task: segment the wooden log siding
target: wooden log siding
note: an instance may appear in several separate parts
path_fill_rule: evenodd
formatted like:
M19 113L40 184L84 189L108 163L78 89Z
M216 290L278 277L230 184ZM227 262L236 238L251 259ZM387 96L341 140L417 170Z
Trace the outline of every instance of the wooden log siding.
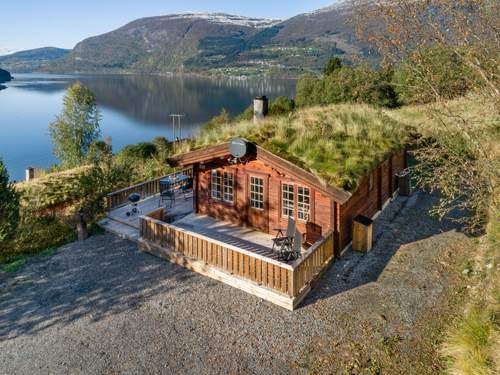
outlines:
M137 193L140 194L142 199L143 199L159 194L160 190L160 186L159 181L165 178L171 177L175 177L182 174L187 175L191 177L193 176L192 168L188 168L171 174L154 179L138 184L113 192L107 195L107 206L109 210L114 209L129 203L128 200L128 196L133 193Z
M163 248L170 249L187 257L204 262L209 265L258 284L285 294L293 298L298 296L321 272L333 257L334 253L333 232L329 233L324 239L318 242L305 253L303 257L291 265L277 261L201 235L168 224L148 216L140 216L140 234L143 239ZM159 213L155 210L155 216Z

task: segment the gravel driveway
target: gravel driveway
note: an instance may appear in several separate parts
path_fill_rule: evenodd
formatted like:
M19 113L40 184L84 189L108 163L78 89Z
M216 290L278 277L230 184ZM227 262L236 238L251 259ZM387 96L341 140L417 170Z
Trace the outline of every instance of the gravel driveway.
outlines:
M456 285L455 274L450 271L459 253L466 252L468 239L447 223L440 223L425 214L433 198L419 193L410 199L398 198L375 223L376 249L367 255L350 252L328 270L318 286L296 312L290 312L235 289L138 251L135 244L107 234L65 246L49 259L33 258L16 274L0 274L0 373L5 374L237 374L275 374L318 370L323 357L336 358L328 367L355 373L350 366L359 362L358 368L379 365L373 360L384 354L378 343L397 341L397 354L401 363L413 363L417 356L415 343L420 334L414 327L436 307L446 305L448 290ZM410 366L407 373L421 373L419 366Z

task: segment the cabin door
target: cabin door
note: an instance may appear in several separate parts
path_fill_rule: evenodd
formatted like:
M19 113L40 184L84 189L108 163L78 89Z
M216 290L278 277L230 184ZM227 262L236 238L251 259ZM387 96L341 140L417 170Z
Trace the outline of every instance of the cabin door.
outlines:
M255 174L255 175L248 175L248 193L247 197L248 219L248 225L254 228L267 233L269 231L268 204L268 184L269 180L268 176Z

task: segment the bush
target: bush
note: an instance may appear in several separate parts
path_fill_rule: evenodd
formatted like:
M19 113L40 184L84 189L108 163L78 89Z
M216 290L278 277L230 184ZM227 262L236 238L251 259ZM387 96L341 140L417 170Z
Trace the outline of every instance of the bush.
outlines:
M87 155L87 159L88 163L96 165L104 163L109 164L112 160L113 155L112 152L112 146L104 141L95 141L90 147Z
M269 115L272 116L279 116L287 114L294 111L295 109L295 101L286 97L282 96L280 96L270 103L269 110Z
M393 85L393 73L392 69L388 69L372 70L365 66L355 67L343 66L332 72L323 79L307 76L300 79L297 85L297 90L296 99L297 105L302 107L306 106L336 104L341 103L364 103L384 107L393 108L398 106L398 97Z
M418 104L427 103L435 101L437 96L447 100L460 97L466 94L471 88L471 80L473 73L453 51L440 48L430 48L423 51L413 53L407 60L402 63L396 72L394 80L396 84L398 95L405 104ZM426 69L414 69L415 64L426 67Z
M15 237L9 241L0 242L0 263L7 262L21 256L31 255L46 249L60 246L67 243L75 240L75 233L71 226L67 225L60 219L48 217L42 217L38 218L31 218L22 222L19 226Z
M144 160L153 157L157 155L157 149L155 145L151 142L145 142L141 143L125 146L116 156L116 161L126 163L131 165L138 160Z
M333 73L338 70L342 67L342 63L341 59L337 57L334 57L330 59L326 65L323 71L324 75L327 76Z
M4 241L12 237L17 227L19 220L19 196L9 181L9 176L7 170L4 165L2 159L0 159L0 241Z

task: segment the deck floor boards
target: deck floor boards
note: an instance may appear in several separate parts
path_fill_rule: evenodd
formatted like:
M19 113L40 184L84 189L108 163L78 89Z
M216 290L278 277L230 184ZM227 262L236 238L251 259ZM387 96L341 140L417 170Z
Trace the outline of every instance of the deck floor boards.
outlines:
M109 212L106 219L101 220L100 224L103 228L120 236L137 242L139 238L139 219L141 215L146 215L151 212L162 206L166 207L167 215L171 224L185 230L199 234L213 239L260 255L271 259L278 260L278 254L272 250L272 243L273 236L248 227L243 227L227 222L219 221L207 216L194 214L193 209L193 198L191 194L185 196L178 191L174 204L170 205L168 202L161 204L159 195L148 198L138 203L138 214L129 216L126 214L132 209L130 205L120 207Z

